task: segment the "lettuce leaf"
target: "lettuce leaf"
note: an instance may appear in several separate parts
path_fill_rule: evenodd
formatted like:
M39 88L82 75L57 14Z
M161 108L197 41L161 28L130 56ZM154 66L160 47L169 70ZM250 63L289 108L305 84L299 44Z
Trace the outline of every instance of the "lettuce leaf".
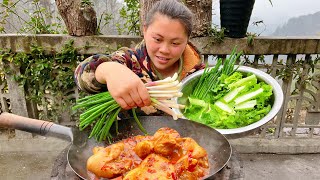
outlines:
M266 115L271 109L272 100L271 98L273 94L272 87L264 82L259 82L257 78L254 74L248 74L245 76L240 72L235 72L229 76L222 76L223 80L221 84L214 88L206 98L201 100L189 97L189 105L187 105L184 111L184 116L191 120L202 123L214 128L225 129L229 129L243 127L258 121Z

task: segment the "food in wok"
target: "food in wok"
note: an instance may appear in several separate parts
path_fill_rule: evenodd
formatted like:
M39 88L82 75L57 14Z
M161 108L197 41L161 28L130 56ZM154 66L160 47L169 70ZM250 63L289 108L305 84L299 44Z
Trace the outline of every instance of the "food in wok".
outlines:
M161 128L152 136L144 136L140 135L128 138L106 147L95 147L93 150L93 155L87 160L87 169L98 177L108 178L110 179L114 178L127 180L136 179L159 179L157 178L166 179L201 179L209 173L209 168L208 155L205 149L200 146L195 140L189 137L181 137L179 133L175 130L170 128Z

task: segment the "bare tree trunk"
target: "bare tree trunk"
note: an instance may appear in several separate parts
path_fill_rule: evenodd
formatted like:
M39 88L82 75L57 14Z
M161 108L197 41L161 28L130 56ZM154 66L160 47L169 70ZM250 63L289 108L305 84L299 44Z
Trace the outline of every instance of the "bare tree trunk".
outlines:
M143 27L145 22L145 18L147 13L151 8L155 2L160 1L158 0L140 0L140 23L141 21L140 26L140 31L142 36L143 34Z
M81 0L56 0L57 7L59 11L60 15L61 15L67 28L69 35L78 36L94 35L96 34L97 26L97 20L96 13L93 8L89 5L83 5L81 4Z
M212 0L200 0L202 1L196 0L185 0L185 3L188 8L194 13L195 19L194 17L193 31L191 35L193 37L207 36L207 31L210 27L211 29L212 17Z

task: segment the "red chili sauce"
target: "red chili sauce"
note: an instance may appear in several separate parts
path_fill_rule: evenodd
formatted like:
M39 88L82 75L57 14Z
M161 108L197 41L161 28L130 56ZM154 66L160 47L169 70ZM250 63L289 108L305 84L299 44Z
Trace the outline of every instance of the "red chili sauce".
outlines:
M202 179L209 171L209 167L208 156L206 150L196 143L192 138L186 137L180 137L180 134L176 130L168 128L161 128L152 136L142 136L140 135L128 138L106 147L95 147L93 150L93 155L87 160L87 168L89 173L93 174L92 179L97 179L100 177L116 180L148 179L152 180L158 178L171 180Z

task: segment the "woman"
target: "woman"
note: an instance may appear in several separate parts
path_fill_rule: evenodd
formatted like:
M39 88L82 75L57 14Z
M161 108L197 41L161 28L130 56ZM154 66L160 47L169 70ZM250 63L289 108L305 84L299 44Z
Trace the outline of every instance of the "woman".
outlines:
M110 55L95 55L84 60L77 68L75 72L75 76L76 82L80 89L90 92L98 92L103 91L106 87L112 96L123 109L130 109L134 107L140 107L149 106L151 102L149 94L144 84L150 81L154 81L171 76L177 71L181 80L191 73L205 67L194 47L188 42L192 29L192 14L190 10L181 3L175 0L161 0L156 3L147 14L143 28L144 40L134 48L136 49L131 49L124 47L115 52Z

